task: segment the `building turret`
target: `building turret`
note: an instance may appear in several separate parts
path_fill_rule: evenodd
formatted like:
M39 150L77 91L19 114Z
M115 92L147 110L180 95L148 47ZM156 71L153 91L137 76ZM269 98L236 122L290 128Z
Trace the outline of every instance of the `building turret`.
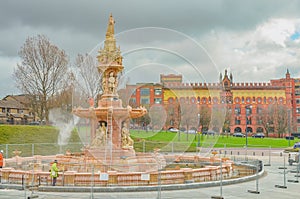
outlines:
M286 74L286 79L290 79L290 75L289 70L288 68Z

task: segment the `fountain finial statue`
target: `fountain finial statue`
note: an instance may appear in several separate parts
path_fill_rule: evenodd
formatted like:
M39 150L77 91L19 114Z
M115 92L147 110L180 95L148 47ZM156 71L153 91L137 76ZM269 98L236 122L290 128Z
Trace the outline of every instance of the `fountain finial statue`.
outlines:
M113 18L112 14L110 14L108 28L107 26L106 38L109 38L114 37L114 26L115 22Z
M119 75L123 70L124 68L122 64L122 58L120 48L116 48L116 40L114 36L114 26L115 22L111 14L108 22L108 26L106 34L106 38L105 40L103 49L99 49L99 55L97 56L99 64L98 69L101 74L102 72L102 87L103 93L102 98L114 98L114 99L118 98L118 95L116 91L118 86L118 81Z

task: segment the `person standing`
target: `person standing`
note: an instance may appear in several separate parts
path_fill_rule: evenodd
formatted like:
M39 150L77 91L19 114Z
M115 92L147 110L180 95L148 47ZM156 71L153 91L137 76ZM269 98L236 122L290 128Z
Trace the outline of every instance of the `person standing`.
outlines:
M51 167L51 171L50 175L52 178L52 186L55 186L56 185L56 181L58 176L58 172L59 170L57 166L57 160L55 160Z
M4 164L3 151L2 149L0 152L0 168L3 168Z

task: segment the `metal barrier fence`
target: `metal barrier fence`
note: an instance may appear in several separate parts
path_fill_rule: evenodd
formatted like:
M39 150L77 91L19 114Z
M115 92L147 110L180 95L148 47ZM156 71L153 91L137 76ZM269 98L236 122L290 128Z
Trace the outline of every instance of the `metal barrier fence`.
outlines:
M217 152L217 154L225 156L226 155L237 156L241 155L254 156L271 156L273 151L276 150L271 148L270 146L260 145L249 145L246 149L244 145L230 145L230 148L225 144L222 146L219 144L217 148L210 142L202 142L201 147L197 147L194 142L172 142L142 141L140 142L135 142L134 145L135 151L144 153L151 152L158 150L162 153L182 153L184 152L199 153L208 155L213 151ZM65 145L59 145L56 143L35 143L31 144L4 144L0 145L0 150L4 150L4 158L10 158L18 155L23 157L27 157L37 155L48 155L65 154L67 150L73 152L81 152L84 147L84 143L69 143Z
M13 157L17 155L19 156L26 157L37 155L48 155L63 154L68 150L76 152L80 152L84 146L82 143L69 143L66 145L59 145L55 143L35 143L31 144L4 144L0 145L0 149L4 151L3 153L5 158L9 158Z

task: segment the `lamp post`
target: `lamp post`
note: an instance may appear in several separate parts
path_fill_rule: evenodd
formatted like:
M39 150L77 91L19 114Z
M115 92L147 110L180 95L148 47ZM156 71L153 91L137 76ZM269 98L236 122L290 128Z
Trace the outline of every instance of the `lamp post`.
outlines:
M291 135L290 122L290 115L291 117L290 113L290 109L288 109L287 113L288 111L288 129L289 137L288 142L288 146L290 146Z
M266 125L266 129L267 137L269 137L269 122L267 122Z
M71 78L70 76L71 82L71 90L72 88L71 93L71 112L73 110L74 106L74 96L75 88L74 84L75 78L73 73L71 73ZM74 118L72 115L72 123L74 126Z
M197 140L197 147L200 147L200 135L201 131L200 126L200 113L198 113L197 117L198 115L198 130L200 130L196 133L198 134L197 137L198 135Z
M245 129L246 133L246 148L248 148L248 128L247 130L248 126L247 127L248 123L248 113L247 109L250 108L251 110L252 106L250 105L246 105L245 107L246 115L245 113L246 119L246 126L245 124L246 128L246 131Z

